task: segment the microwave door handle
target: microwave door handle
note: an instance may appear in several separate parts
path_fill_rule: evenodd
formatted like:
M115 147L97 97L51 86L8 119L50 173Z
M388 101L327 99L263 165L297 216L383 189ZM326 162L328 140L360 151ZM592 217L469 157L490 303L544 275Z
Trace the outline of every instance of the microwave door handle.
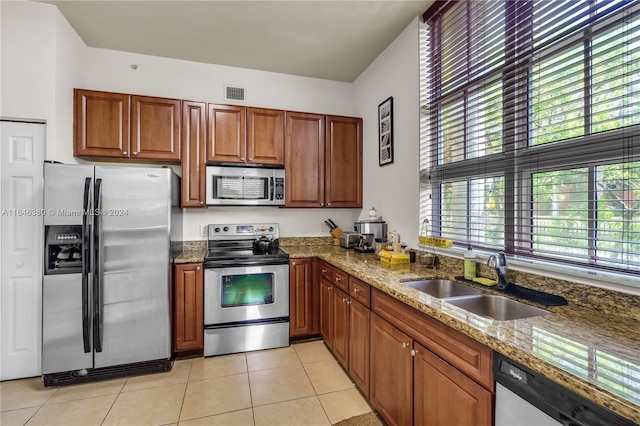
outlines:
M270 196L269 200L272 201L274 200L274 194L275 186L274 177L270 177Z

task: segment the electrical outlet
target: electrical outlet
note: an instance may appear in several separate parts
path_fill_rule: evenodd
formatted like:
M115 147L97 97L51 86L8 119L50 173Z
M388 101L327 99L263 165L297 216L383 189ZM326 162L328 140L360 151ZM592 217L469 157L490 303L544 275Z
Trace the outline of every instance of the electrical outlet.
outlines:
M200 225L200 236L203 237L208 237L208 226L206 225Z

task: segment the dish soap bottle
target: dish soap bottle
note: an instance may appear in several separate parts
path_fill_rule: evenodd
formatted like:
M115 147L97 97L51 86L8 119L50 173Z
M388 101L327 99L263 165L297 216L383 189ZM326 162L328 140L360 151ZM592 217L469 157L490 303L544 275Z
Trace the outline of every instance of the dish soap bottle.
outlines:
M472 249L471 245L468 245L468 248L464 254L464 278L468 280L473 280L476 276L476 254Z

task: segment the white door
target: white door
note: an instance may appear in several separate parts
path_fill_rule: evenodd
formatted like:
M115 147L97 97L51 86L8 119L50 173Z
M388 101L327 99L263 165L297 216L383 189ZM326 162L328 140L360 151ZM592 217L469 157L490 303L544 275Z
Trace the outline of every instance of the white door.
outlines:
M45 156L45 125L40 123L0 121L0 171L1 181L0 204L1 217L0 236L0 257L1 261L0 276L0 380L41 375L41 321L43 242L43 163Z

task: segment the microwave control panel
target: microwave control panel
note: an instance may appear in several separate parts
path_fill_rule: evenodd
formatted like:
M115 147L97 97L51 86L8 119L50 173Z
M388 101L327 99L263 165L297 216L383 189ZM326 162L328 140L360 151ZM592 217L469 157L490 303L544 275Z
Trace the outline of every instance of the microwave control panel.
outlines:
M275 178L274 193L274 200L284 200L284 178Z

